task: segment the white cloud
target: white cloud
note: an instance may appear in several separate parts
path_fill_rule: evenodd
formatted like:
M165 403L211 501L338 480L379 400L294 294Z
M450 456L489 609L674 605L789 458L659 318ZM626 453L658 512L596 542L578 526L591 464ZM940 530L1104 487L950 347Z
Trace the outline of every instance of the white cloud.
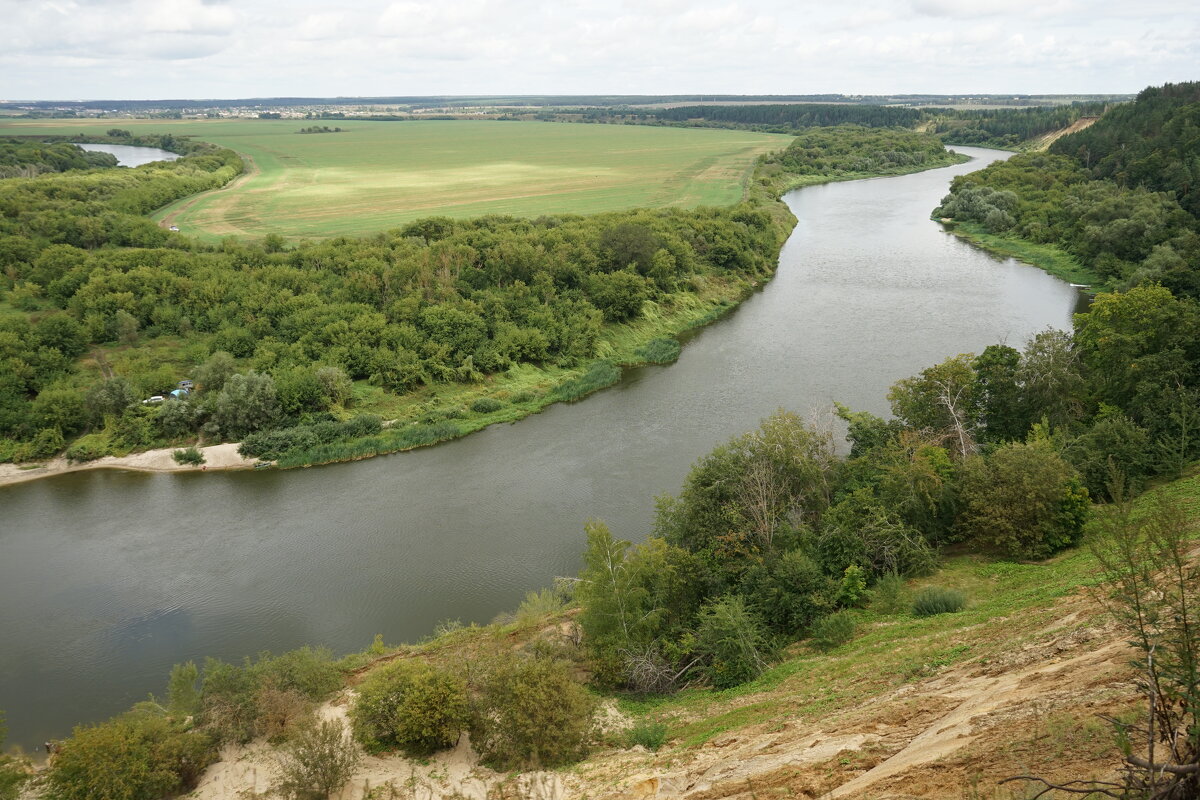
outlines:
M1200 78L1200 25L1190 0L1146 0L1136 5L1110 0L885 0L835 4L822 0L452 0L295 0L285 5L268 0L0 0L0 97L110 97L534 93L803 93L1135 91L1149 84Z

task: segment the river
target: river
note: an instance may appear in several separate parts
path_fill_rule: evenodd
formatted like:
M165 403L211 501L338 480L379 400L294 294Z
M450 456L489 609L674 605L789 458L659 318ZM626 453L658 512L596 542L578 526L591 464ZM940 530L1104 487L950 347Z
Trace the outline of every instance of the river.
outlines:
M173 161L181 158L179 154L157 148L140 146L105 144L76 144L85 151L110 153L118 159L118 166L127 167L135 167L158 161Z
M778 276L728 317L692 335L676 365L631 370L620 384L576 404L554 406L540 414L430 449L305 470L167 475L93 471L0 488L0 708L6 711L13 741L28 746L68 734L73 723L103 719L154 692L162 694L171 664L210 655L236 661L262 650L281 651L311 642L340 653L363 648L380 632L388 643L417 640L446 618L482 622L517 606L525 592L578 569L586 519L603 518L619 537L640 540L651 530L654 495L678 490L691 464L714 445L749 429L780 406L803 412L828 408L833 400L883 415L889 385L951 355L1002 341L1017 346L1046 326L1066 328L1083 300L1074 289L1038 270L976 251L927 218L953 177L1010 154L960 147L976 161L914 175L807 187L785 198L800 221L782 251Z

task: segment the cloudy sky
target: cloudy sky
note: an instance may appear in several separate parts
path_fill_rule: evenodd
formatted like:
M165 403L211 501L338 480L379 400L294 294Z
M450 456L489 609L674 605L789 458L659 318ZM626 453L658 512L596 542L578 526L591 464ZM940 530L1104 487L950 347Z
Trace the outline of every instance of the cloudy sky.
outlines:
M1200 11L1194 0L701 0L189 0L0 0L0 99L120 99L469 94L864 93L1124 93L1167 81L1200 80Z

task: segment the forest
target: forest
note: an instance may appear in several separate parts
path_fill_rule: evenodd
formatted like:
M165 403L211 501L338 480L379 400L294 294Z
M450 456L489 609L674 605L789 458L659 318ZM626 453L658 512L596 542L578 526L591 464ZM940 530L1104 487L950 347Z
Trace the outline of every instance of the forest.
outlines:
M1082 117L1098 116L1106 110L1106 103L1076 103L1070 105L1005 109L957 110L953 111L929 110L933 120L926 130L938 135L945 143L1013 149L1026 142L1048 133L1068 127Z
M173 164L59 177L58 182L9 182L3 187L5 268L14 312L4 322L12 365L1 425L11 459L43 458L61 448L60 436L91 432L69 455L84 460L195 434L223 438L285 423L329 421L304 417L350 406L347 387L353 378L400 393L421 384L476 382L517 362L574 367L592 359L602 325L640 317L643 303L724 293L736 298L741 285L768 275L783 234L780 216L749 207L691 212L634 212L594 217L484 218L465 223L433 218L364 240L339 239L285 249L279 237L267 237L260 245L207 248L158 227L139 215L181 196L224 183L242 168L236 154L182 142L144 141L115 128L108 137L121 142L174 146L196 153ZM262 407L234 422L210 413L233 363L239 373L252 370ZM95 374L79 374L73 363L91 343L145 353L145 361L111 375L105 401ZM147 409L134 401L167 391L198 367L203 376L193 397ZM150 352L164 338L185 346ZM65 339L51 341L43 331L65 329ZM417 433L408 432L401 446L410 446ZM243 387L239 377L225 393Z
M769 279L791 220L773 199L791 184L927 168L948 159L933 136L850 127L808 135L762 166L749 200L729 208L630 211L586 216L429 218L369 237L288 243L279 237L207 246L155 225L143 215L180 197L225 183L241 171L236 153L180 139L131 137L124 129L109 130L110 140L173 147L189 154L177 161L130 169L82 171L0 182L0 259L7 284L7 313L0 317L0 352L7 366L0 387L0 460L29 461L64 453L75 462L154 447L241 440L245 455L292 465L359 457L441 441L522 409L581 396L616 381L620 369L597 352L606 330L639 321L646 312L721 313L753 284ZM350 425L365 386L395 395L455 384L476 389L464 407L428 411L386 431L374 415ZM508 396L487 393L490 378L522 364L566 371L556 387ZM645 361L673 360L679 344L660 339L646 342L635 358ZM169 395L183 379L195 381L184 397Z
M797 187L831 180L844 180L867 176L897 175L962 162L967 158L946 149L935 135L896 128L871 128L854 125L839 125L831 127L816 127L802 131L786 149L762 159L755 176L758 181L776 195Z
M1200 193L1195 188L1200 172L1200 127L1200 83L1186 83L1148 89L1139 94L1135 102L1112 109L1092 126L1057 140L1047 153L1026 153L957 179L935 215L981 226L987 233L1055 246L1076 259L1104 285L1118 289L1159 283L1181 297L1200 297Z

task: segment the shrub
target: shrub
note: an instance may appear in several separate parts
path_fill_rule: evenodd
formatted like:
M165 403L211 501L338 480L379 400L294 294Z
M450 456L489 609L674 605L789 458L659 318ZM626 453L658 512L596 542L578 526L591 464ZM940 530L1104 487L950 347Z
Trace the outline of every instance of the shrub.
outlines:
M552 588L528 592L516 612L516 621L523 626L529 626L537 623L545 616L559 612L566 606L565 601L559 592Z
M794 638L802 634L818 619L834 610L839 587L802 549L788 551L778 558L765 560L749 569L741 584L739 591L762 620L776 632Z
M260 734L278 739L309 712L312 703L321 699L342 685L341 672L328 650L305 647L276 656L261 654L256 662L239 667L214 659L205 662L200 703L199 722L222 741L245 742Z
M641 720L626 732L626 740L629 747L641 746L651 751L658 751L665 742L668 729L666 723L655 721Z
M572 678L566 663L546 658L523 659L516 656L507 656L491 664L485 672L471 728L472 741L487 765L503 770L531 767L552 767L575 761L586 755L592 724L594 700L584 688Z
M454 745L470 721L465 685L461 679L447 672L419 662L396 661L372 672L359 688L358 697L350 713L354 735L368 750L377 752L392 747L397 747L412 755L423 756Z
M907 609L906 594L906 587L904 579L896 573L890 573L879 579L873 590L872 606L878 612L884 614L897 614Z
M277 761L281 779L274 789L284 797L303 800L311 798L327 798L342 788L351 778L361 759L360 753L339 722L325 719L317 725L308 727L281 749Z
M65 448L65 441L60 431L56 427L39 430L32 441L21 443L16 449L13 455L13 461L20 462L38 460L52 457Z
M746 607L742 596L731 595L712 602L701 609L696 645L697 651L707 658L706 674L716 688L728 688L756 678L767 667L764 655L765 639L758 621Z
M96 460L109 454L109 439L104 433L91 433L79 438L67 449L65 454L68 460L74 462L86 462Z
M7 730L2 712L0 714L0 800L17 800L20 794L21 788L28 777L24 764L16 758L7 754L3 751Z
M204 664L200 711L200 724L222 742L248 742L256 733L257 706L255 696L257 687L249 671L219 660L210 658Z
M919 592L913 603L912 610L915 615L920 617L931 616L944 613L954 613L963 610L967 604L964 594L956 590L935 586L927 586Z
M476 400L472 403L470 407L473 412L486 414L494 412L503 407L503 403L493 398L484 397Z
M282 689L295 691L311 701L319 701L342 686L342 675L329 650L324 648L312 648L305 646L274 657L264 653L249 670L260 685L272 684Z
M382 431L382 417L372 414L362 414L340 424L340 435L351 438L376 435Z
M1074 543L1080 537L1090 509L1087 490L1081 484L1074 470L1044 440L1028 443L1013 443L1000 447L987 458L977 457L970 460L964 470L961 492L963 507L957 525L966 534L1015 558L1042 559Z
M823 618L817 622L813 629L812 641L819 648L825 650L832 649L851 640L856 630L856 625L853 615L846 611L840 611Z
M193 446L185 449L178 449L173 451L172 456L173 460L178 464L183 465L190 465L197 466L205 463L206 459L203 453L197 448Z
M854 607L860 605L866 595L866 576L864 570L859 565L850 565L845 568L838 595L838 603L845 606Z
M660 337L652 340L636 351L636 355L644 361L651 363L662 364L674 362L679 356L681 352L681 345L676 339L665 337Z
M211 739L203 734L183 731L170 725L164 718L147 714L131 713L108 722L88 727L77 727L71 737L62 743L46 775L47 796L53 800L152 800L190 788L215 755Z
M197 685L199 671L194 662L190 661L183 664L178 664L174 666L170 674L167 691L167 709L174 718L180 720L194 714L199 710L200 696Z

